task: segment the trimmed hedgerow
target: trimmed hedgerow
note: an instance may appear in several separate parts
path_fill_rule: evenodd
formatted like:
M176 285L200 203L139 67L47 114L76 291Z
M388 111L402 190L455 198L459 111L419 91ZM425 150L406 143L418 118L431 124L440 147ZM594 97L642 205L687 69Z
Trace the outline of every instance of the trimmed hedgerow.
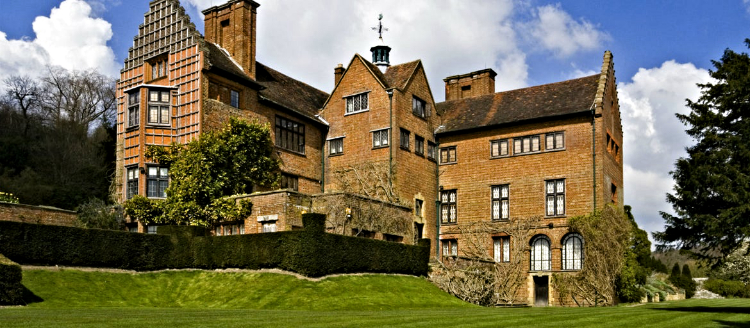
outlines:
M18 305L23 304L23 286L21 285L22 275L21 267L17 264L0 254L0 305Z
M139 270L153 270L169 268L243 268L247 269L278 268L296 272L308 276L321 276L336 273L373 272L427 275L429 255L429 240L423 238L417 246L324 233L325 216L321 214L306 214L302 216L306 230L217 237L210 237L205 229L197 227L177 226L160 226L155 235L105 230L50 226L11 222L0 222L0 249L10 258L20 263L31 264L103 267Z

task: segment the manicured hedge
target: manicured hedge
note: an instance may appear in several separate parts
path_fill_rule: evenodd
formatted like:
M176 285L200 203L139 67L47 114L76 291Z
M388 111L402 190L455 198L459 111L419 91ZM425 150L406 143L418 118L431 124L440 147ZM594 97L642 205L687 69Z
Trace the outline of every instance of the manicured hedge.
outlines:
M719 279L708 279L703 283L703 287L707 290L725 297L750 298L750 285L746 285L740 281L727 281Z
M374 272L426 275L428 270L429 250L429 240L423 238L417 246L324 233L325 216L320 214L305 214L302 219L306 230L258 234L215 237L208 236L208 231L199 227L167 226L158 227L156 235L104 230L51 226L11 222L0 222L0 251L19 263L30 264L83 266L117 268L139 270L153 270L169 268L243 268L247 269L278 268L296 272L308 276L320 276L337 273Z
M21 283L22 277L22 271L20 266L0 254L0 305L18 305L23 304L23 287Z

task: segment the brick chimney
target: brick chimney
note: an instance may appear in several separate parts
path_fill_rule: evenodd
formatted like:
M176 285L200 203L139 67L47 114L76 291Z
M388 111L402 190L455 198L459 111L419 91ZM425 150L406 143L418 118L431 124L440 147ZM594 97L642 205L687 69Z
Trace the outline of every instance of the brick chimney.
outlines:
M342 77L345 70L343 66L343 64L338 64L336 68L334 70L334 78L335 76L334 87L337 83L338 84Z
M206 41L217 44L228 51L235 61L238 62L248 76L255 79L256 67L255 59L256 53L256 19L257 9L260 5L254 1L250 0L231 0L224 4L212 7L201 12L205 15L205 36Z
M473 97L495 93L495 77L497 74L493 69L489 68L469 73L458 75L450 76L444 79L445 85L445 99L446 101Z

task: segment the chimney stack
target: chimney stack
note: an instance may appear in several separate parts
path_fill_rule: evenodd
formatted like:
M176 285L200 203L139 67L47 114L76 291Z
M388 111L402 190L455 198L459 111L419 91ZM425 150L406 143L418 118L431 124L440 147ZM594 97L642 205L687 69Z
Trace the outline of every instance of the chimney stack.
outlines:
M342 77L345 70L343 66L340 62L334 70L334 76L335 78L334 82L334 86L338 84Z
M492 68L485 69L464 74L451 76L444 79L445 85L445 99L446 101L473 97L495 93L495 77L497 74Z
M246 74L254 79L256 71L255 67L256 45L256 15L259 4L251 0L231 0L224 4L212 7L207 9L202 12L205 17L205 37L206 41L217 44L228 51L234 60L240 64Z

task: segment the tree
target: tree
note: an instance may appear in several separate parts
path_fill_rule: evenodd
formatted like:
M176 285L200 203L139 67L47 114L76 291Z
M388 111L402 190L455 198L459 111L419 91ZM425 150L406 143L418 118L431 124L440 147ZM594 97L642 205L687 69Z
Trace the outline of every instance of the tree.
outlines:
M163 165L169 165L170 184L166 191L166 201L150 201L142 197L133 198L125 203L126 214L145 222L197 225L209 227L222 220L242 219L248 216L251 204L247 201L236 204L234 199L227 196L250 193L254 185L263 186L272 186L278 182L279 161L274 155L274 147L271 140L269 127L255 122L249 123L232 117L221 130L207 132L198 139L184 145L175 143L167 147L151 146L147 149L146 157L153 159Z
M750 56L746 53L739 54L727 49L719 61L713 61L714 69L709 72L715 81L700 85L703 95L696 101L686 100L691 111L688 115L677 114L678 118L688 127L686 132L698 142L687 149L688 157L678 159L671 174L675 181L674 194L667 194L667 201L671 203L676 214L660 213L666 222L665 230L654 234L655 238L662 243L661 247L677 247L695 252L697 256L711 260L715 264L741 246L742 241L750 237L750 158ZM750 38L744 41L750 48Z
M77 219L75 223L76 227L116 230L122 230L124 221L121 205L108 205L100 199L93 198L88 201L80 205L77 209Z

